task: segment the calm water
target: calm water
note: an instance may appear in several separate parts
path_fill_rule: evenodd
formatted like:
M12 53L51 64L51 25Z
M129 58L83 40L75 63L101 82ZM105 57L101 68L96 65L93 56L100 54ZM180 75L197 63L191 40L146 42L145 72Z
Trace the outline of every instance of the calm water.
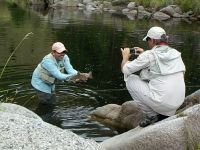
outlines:
M81 136L87 138L93 138L99 142L104 140L117 134L116 131L110 129L94 121L88 120L88 114L97 107L110 103L122 104L124 102L131 99L128 93L125 89L123 78L120 68L121 58L120 47L127 47L138 46L147 48L145 44L142 40L146 32L151 26L156 25L161 26L166 29L170 37L170 44L182 52L182 56L187 68L185 77L187 89L187 95L200 88L200 27L198 22L192 24L186 21L174 20L163 22L159 22L151 20L130 20L126 17L116 16L106 13L91 13L71 8L65 9L46 10L44 11L40 8L23 8L18 6L5 3L0 0L0 71L1 71L7 59L18 44L25 35L31 31L35 34L23 43L23 46L19 48L10 61L0 82L0 97L1 101L13 102L26 107L36 112L46 121L64 129L68 129ZM52 43L56 41L60 41L64 43L69 50L69 56L75 69L84 72L92 71L94 78L87 83L83 84L70 84L61 82L57 84L57 97L60 99L54 108L40 108L33 89L30 84L31 75L33 70L43 57L50 52Z

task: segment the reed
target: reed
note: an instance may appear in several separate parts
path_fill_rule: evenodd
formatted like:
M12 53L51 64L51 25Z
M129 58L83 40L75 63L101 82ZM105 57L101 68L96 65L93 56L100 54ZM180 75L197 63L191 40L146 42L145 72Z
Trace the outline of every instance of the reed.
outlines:
M5 70L7 65L14 54L17 50L18 49L23 45L24 41L28 39L32 34L33 36L33 33L31 32L29 33L27 33L19 43L9 57L6 62L2 70L0 75L0 79L1 79Z

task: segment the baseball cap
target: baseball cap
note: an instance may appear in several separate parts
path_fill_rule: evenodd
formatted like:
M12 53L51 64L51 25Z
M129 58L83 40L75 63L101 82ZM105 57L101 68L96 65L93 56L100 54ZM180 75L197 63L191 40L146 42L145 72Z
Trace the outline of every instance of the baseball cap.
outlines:
M67 51L63 43L59 42L55 42L52 46L52 51L57 51L55 52L61 53L65 51Z
M161 39L161 37L164 33L166 36L166 33L164 29L160 27L155 26L155 27L150 28L148 32L147 31L147 35L143 38L143 41L146 41L147 37L151 38L152 39Z

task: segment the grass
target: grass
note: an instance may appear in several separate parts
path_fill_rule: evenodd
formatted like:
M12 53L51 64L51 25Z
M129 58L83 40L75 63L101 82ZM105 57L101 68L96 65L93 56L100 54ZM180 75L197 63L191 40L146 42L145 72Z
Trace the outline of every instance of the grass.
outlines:
M183 11L184 12L188 12L186 11L192 10L196 15L200 14L200 0L191 0L193 1L185 0L129 0L135 2L139 5L143 5L145 7L156 8L157 10L166 6L171 5L178 5Z
M0 81L2 77L7 65L14 54L17 50L19 48L23 45L24 40L28 39L32 34L33 36L33 33L32 32L28 33L24 36L24 37L19 43L9 57L6 62L1 72L0 77Z
M19 43L11 54L8 58L1 72L0 76L0 80L1 80L7 66L10 60L17 50L18 49L23 45L24 41L28 39L32 34L33 36L33 33L31 32L29 33L27 33ZM15 96L11 98L10 97L6 97L5 100L1 100L0 102L9 102L7 101L13 102L13 101L15 97L18 92L16 90ZM4 90L0 89L0 93L5 92L3 91L7 91L8 90Z

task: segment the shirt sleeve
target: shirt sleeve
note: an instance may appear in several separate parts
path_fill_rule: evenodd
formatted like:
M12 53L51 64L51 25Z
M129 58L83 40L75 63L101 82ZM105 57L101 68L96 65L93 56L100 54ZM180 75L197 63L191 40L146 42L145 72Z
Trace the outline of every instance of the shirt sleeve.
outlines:
M69 76L70 78L71 74L65 74L61 72L60 71L56 65L55 62L51 61L53 60L47 59L41 63L42 67L48 71L52 76L59 80L66 80Z
M78 72L78 71L74 69L70 62L70 60L68 56L66 54L64 57L64 63L65 67L64 65L65 69L70 76L72 75L76 75Z
M146 51L144 52L137 57L137 58L132 61L128 61L123 67L122 71L124 74L125 75L131 75L131 74L141 70L141 69L146 68L148 67L150 63L150 58L151 60L149 52Z

